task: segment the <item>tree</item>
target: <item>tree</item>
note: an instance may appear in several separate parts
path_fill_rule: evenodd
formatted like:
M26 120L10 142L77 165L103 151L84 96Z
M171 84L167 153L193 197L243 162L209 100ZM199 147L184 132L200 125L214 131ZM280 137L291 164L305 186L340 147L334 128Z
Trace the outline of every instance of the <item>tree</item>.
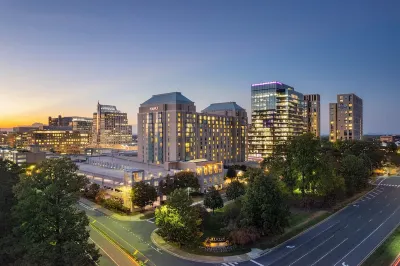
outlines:
M389 142L391 143L387 143L387 149L389 153L396 153L398 148L396 144L393 142Z
M354 155L346 155L342 160L341 166L339 170L340 175L344 178L346 189L348 195L353 195L357 191L363 188L367 185L368 181L368 170L365 166L363 159Z
M180 245L196 245L198 240L201 236L200 227L202 220L199 215L198 209L192 206L192 200L186 195L186 191L182 189L178 189L171 193L165 205L156 209L155 215L156 221L155 219L156 224L159 228L157 232L160 235L166 240L178 243Z
M301 182L300 190L301 190L303 201L305 198L305 193L311 182L313 172L316 166L318 160L320 144L319 140L315 138L314 134L308 133L301 136L294 138L289 145L287 157L288 155L289 159L293 164L294 169L300 174Z
M224 205L222 198L219 192L213 186L210 191L206 193L204 200L204 206L208 208L212 209L212 210L214 214L214 210L217 209L222 208Z
M76 204L80 196L81 191L88 182L86 178L76 173L78 167L69 159L63 158L42 161L31 175L22 176L20 181L15 188L15 194L18 201L15 207L13 214L16 220L15 235L18 241L14 247L14 251L19 259L17 265L95 265L100 256L98 251L93 243L88 243L89 235L88 225L89 221L84 212L77 209Z
M253 226L259 229L262 234L271 234L282 233L285 227L289 225L289 217L290 215L289 208L286 202L286 197L283 191L283 184L281 184L279 180L270 175L267 175L262 172L254 172L247 188L246 193L242 201L242 213L244 218L241 222L242 227L249 227Z
M132 190L132 202L134 206L137 206L143 209L146 206L153 202L157 199L157 192L155 188L149 184L146 183L142 181L134 184Z
M198 180L195 173L190 171L182 171L177 173L173 176L168 175L165 180L166 181L160 182L160 191L164 194L168 195L173 191L177 189L188 188L195 189L193 190L198 190L200 187Z
M226 177L231 179L236 178L237 178L237 174L235 169L233 167L229 167L226 174Z
M232 182L228 184L226 191L226 196L228 200L234 200L239 197L245 194L245 189L244 184L238 181L232 181Z
M230 237L232 243L234 244L243 245L241 246L246 245L252 243L253 243L260 238L260 234L258 229L254 227L244 227L240 228L237 228L233 230L229 233L229 239Z
M11 263L14 259L9 255L11 251L10 249L12 245L12 237L11 233L14 223L14 221L11 216L12 210L16 203L16 199L13 193L13 187L17 184L21 170L17 165L10 161L0 159L0 265L7 265Z
M94 183L92 183L85 191L85 196L90 199L94 200L99 192L100 190L100 186L98 184Z

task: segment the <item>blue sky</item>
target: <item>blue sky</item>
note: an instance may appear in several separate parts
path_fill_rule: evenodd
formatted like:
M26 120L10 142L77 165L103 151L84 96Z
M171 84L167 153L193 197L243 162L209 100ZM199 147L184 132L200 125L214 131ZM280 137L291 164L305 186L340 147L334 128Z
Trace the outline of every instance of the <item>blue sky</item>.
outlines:
M400 78L400 1L294 1L135 1L71 0L67 1L41 0L2 0L0 4L0 97L3 107L0 112L0 128L46 121L48 116L65 115L91 116L98 102L115 105L121 110L127 112L130 123L135 124L139 105L154 94L179 91L196 103L198 112L214 102L235 101L250 113L250 84L259 82L277 80L290 85L302 93L320 93L322 102L322 132L328 132L328 103L336 101L336 94L353 92L364 99L364 132L400 133L400 125L397 112Z

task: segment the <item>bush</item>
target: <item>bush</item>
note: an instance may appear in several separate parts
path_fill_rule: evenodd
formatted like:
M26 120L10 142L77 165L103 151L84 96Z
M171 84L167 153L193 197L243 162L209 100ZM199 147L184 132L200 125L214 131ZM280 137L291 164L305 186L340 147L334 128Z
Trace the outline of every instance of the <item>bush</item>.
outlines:
M229 233L229 237L231 241L234 244L241 245L245 245L256 242L260 237L260 232L254 227L242 227L244 228L239 228L234 230Z
M130 213L130 209L124 206L122 200L118 198L111 198L109 199L105 199L102 201L102 205L106 208L112 210L119 211L128 214Z

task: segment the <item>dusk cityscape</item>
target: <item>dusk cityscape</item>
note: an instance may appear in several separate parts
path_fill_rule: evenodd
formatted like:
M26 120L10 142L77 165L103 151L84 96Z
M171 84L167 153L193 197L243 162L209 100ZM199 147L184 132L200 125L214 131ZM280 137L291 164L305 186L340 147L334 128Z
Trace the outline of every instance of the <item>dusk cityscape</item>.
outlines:
M100 1L0 0L0 94L2 102L0 113L0 265L56 266L69 265L124 265L307 266L400 265L400 125L397 113L397 92L400 63L400 2L394 0L374 1L207 1Z

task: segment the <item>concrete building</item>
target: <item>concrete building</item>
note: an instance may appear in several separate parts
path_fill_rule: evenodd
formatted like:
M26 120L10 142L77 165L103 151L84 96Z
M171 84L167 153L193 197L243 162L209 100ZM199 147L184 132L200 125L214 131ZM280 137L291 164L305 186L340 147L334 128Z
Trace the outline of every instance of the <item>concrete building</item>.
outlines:
M338 140L361 140L363 133L363 102L361 98L354 94L338 94L337 97L337 103L330 103L329 106L330 131L330 135L329 137L330 141L334 142Z
M320 95L318 94L311 94L309 95L304 95L305 112L305 116L306 132L309 132L315 135L315 136L319 138L320 136L320 117L321 113L320 102Z
M8 160L13 162L16 164L21 165L25 163L28 164L36 164L46 159L46 155L45 152L35 151L21 151L13 149L1 149L0 147L0 158L4 160Z
M71 126L72 121L73 117L62 117L60 114L59 116L54 118L50 116L49 115L48 121L48 125L51 126Z
M400 141L400 136L398 135L382 135L384 136L380 136L380 142L390 143L394 143Z
M241 162L246 160L246 143L247 115L245 110L233 102L213 104L208 107L201 113L197 113L194 103L179 92L173 92L164 94L154 95L148 100L141 104L138 115L138 157L141 162L153 164L163 164L167 162L184 161L189 161L199 159L205 159L212 161L227 163L236 162Z
M93 114L92 141L92 145L99 147L112 147L116 145L127 144L132 143L132 126L128 124L127 114L117 110L116 106L106 105L102 105L98 102L97 108L97 112Z
M251 112L252 121L251 128L248 135L249 149L248 156L249 160L260 161L267 157L273 155L276 150L277 146L281 145L292 138L301 135L305 132L304 109L304 96L292 87L276 81L251 85L251 102L252 114Z
M82 153L89 143L89 133L69 130L33 130L24 134L24 138L28 146L31 145L35 145L39 146L42 151L54 151L58 153L73 154Z

